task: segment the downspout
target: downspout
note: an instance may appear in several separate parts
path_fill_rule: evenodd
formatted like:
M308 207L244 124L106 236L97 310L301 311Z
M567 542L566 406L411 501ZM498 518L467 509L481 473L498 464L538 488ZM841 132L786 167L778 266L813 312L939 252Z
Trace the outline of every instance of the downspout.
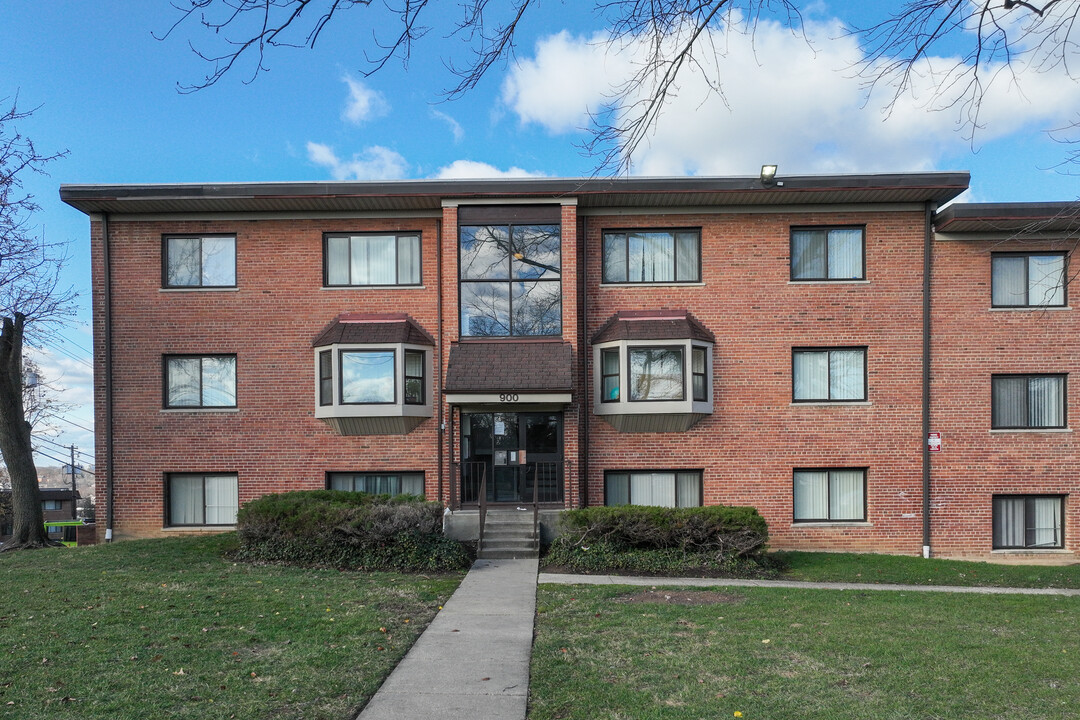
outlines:
M587 216L582 216L581 221L581 234L578 239L579 277L579 354L581 369L581 399L579 403L581 410L581 421L579 425L579 495L581 507L587 507L589 496L588 488L589 476L589 419L591 411L591 393L588 383L587 362L589 350L587 335L587 301L588 295L587 272Z
M104 346L104 415L106 478L106 527L105 542L111 542L113 538L114 516L114 449L113 416L112 306L111 287L112 283L109 220L108 212L103 212L102 217L102 232L104 288L103 304Z
M439 389L438 396L437 460L438 496L439 502L443 501L444 476L443 469L443 437L445 424L444 419L443 401L444 397L442 375L443 345L442 252L442 221L441 217L436 220L436 264L437 314L437 337L438 357L434 364L436 368L436 379Z
M931 558L931 459L928 440L930 431L931 415L930 393L931 389L931 300L933 213L936 206L929 202L925 204L924 217L923 297L922 378L922 517L923 524L922 535L922 553L924 558Z

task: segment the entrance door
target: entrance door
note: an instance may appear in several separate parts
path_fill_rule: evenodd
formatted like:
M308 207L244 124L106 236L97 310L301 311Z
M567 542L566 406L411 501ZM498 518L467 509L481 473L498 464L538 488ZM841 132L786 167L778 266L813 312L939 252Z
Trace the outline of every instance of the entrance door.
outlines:
M462 502L477 502L481 475L485 478L487 502L506 503L531 503L535 495L539 502L561 502L563 497L562 468L562 413L524 412L462 413L461 482Z

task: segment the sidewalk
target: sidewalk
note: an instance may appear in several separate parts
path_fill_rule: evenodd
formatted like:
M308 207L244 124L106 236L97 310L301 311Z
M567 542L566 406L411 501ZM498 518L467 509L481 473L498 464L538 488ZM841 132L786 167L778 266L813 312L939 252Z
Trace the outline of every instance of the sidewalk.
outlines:
M817 582L712 578L683 578L541 573L538 578L538 583L648 586L685 587L761 587L834 590L930 592L984 594L1014 594L1080 596L1080 589L1042 588L976 587L858 583Z
M472 718L478 720L524 720L526 714L538 567L538 560L477 560L456 591L360 714L357 720L430 720L434 718Z

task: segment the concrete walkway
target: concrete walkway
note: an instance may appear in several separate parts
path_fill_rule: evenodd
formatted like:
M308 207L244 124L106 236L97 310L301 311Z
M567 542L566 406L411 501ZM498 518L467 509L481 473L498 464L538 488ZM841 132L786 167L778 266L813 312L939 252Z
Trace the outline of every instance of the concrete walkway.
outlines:
M627 576L540 573L538 583L648 586L679 587L760 587L841 590L856 590L960 593L981 594L1012 594L1080 596L1080 589L1042 588L972 587L926 585L820 582L707 578L632 577Z
M538 560L477 560L455 592L359 715L358 720L430 720L434 718L468 718L476 720L524 720L526 715L538 569Z

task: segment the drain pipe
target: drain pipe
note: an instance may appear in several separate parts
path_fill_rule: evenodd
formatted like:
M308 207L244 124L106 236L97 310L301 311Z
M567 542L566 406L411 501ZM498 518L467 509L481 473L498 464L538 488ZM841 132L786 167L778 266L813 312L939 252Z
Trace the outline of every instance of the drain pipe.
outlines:
M109 222L109 214L103 211L101 218L103 259L104 351L103 355L104 373L104 414L106 481L106 525L105 542L110 543L113 538L114 516L114 445L113 422L112 297L111 289L112 281Z
M922 376L922 503L922 553L924 558L931 558L931 459L928 440L931 424L931 406L930 402L931 382L931 292L933 215L935 208L934 204L929 202L925 204L924 217L923 299Z
M589 424L592 394L588 382L587 364L589 349L587 335L587 307L588 303L587 262L587 237L588 219L587 215L581 218L581 234L578 238L579 276L580 299L579 306L579 355L581 366L581 390L579 404L580 411L579 434L579 499L581 507L587 507L589 498L588 484L589 480Z
M444 396L442 374L443 348L443 339L442 256L442 217L436 220L436 241L437 336L438 357L433 364L435 368L436 379L439 389L437 401L438 405L437 428L437 497L441 503L443 500L444 479L443 464L443 449L442 445L445 426L443 402Z

